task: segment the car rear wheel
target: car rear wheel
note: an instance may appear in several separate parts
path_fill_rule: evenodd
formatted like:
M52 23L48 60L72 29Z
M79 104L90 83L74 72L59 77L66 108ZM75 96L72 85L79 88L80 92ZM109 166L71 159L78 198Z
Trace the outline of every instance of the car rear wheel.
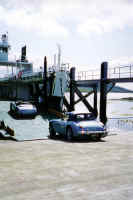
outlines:
M66 137L67 142L68 141L72 141L73 139L73 133L71 128L69 127L67 128Z
M96 141L100 141L101 139L101 135L99 134L92 134L91 137L92 140Z
M50 138L54 139L56 135L56 133L52 125L49 126Z

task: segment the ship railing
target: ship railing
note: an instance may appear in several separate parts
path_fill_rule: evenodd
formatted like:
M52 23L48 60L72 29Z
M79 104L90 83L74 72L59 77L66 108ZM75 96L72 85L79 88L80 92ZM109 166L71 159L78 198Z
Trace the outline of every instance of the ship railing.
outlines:
M20 80L25 80L29 79L38 78L42 79L43 77L43 73L41 72L30 72L26 71L28 72L24 72L21 74L22 73L14 74L4 74L4 77L1 73L0 75L0 79L1 83L2 81L15 80L22 79Z
M70 68L70 63L62 63L60 68L60 72L61 71L69 72Z
M133 65L128 65L124 66L119 66L108 68L108 78L133 78ZM5 74L4 78L2 73L1 75L0 73L0 81L9 80L14 79L16 76L16 79L20 78L24 80L27 79L38 78L42 79L43 77L43 71L35 72L28 71L26 72L22 72L21 76L19 77L18 75L14 74ZM84 71L80 71L76 72L76 80L93 80L100 79L100 70L98 69L94 69L96 70ZM54 67L53 66L48 68L48 76L52 73L54 72L61 71L69 72L69 65L66 67L65 63L64 65L61 65L60 69L57 69Z
M20 78L23 80L28 79L39 78L43 78L43 73L41 72L26 72L22 73L22 74Z
M69 72L70 68L69 70L69 63L63 63L65 64L61 64L61 65L58 69L58 66L54 66L53 64L53 66L49 66L48 69L48 73L51 73L60 71Z
M10 79L7 77L0 77L0 82L7 81Z
M7 74L7 73L3 75L3 73L0 73L0 82L4 81L8 81L9 79L9 74Z

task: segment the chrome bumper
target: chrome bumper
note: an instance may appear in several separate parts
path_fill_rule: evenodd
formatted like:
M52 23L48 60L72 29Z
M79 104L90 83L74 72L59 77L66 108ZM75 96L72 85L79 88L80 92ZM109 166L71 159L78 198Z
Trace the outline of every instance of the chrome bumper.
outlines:
M100 134L103 136L101 137L106 137L108 133L108 131L78 131L78 134L81 135L89 135L96 134L94 135Z

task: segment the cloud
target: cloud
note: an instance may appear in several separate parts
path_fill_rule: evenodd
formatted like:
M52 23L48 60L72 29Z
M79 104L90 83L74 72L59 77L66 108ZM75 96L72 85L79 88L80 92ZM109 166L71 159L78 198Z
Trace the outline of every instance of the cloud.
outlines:
M114 67L115 66L128 66L132 64L133 66L133 56L122 56L124 57L119 57L116 59L111 60L109 63L109 65Z
M91 34L100 34L112 32L117 30L121 31L128 27L133 27L133 4L131 0L109 0L111 1L103 0L70 0L44 0L23 0L19 1L15 0L1 0L0 5L0 22L5 24L10 27L17 27L17 29L23 30L29 32L33 32L40 35L44 37L48 37L57 38L55 37L67 38L73 35L71 34L78 35L87 36L87 37Z
M96 3L92 3L91 6L93 9L93 15L91 10L91 13L89 8L86 8L86 13L88 12L88 16L86 15L82 21L78 26L77 30L81 35L86 36L90 35L91 34L100 34L107 33L115 31L121 31L129 27L133 27L133 14L132 9L133 11L133 5L131 2L124 0L119 0L117 1L113 0L109 2L110 1L98 1L98 0L94 2Z
M34 8L35 4L34 6L31 6L30 2L29 4L25 3L27 4L24 7L20 5L18 8L17 4L13 7L11 9L11 5L13 4L8 4L6 7L0 6L0 14L1 12L0 18L0 22L10 27L14 27L21 30L21 31L34 32L34 34L38 34L43 36L46 37L54 37L52 38L59 37L64 38L68 37L69 33L69 32L65 26L60 22L58 13L60 9L59 6L55 7L46 6L45 4L40 7L39 5L38 10L35 11ZM22 1L21 3L23 6L24 1ZM12 2L12 3L16 1L14 0L10 1Z
M25 0L20 0L22 1L14 0L9 0L11 1L7 0L1 0L0 3L0 5L4 8L8 9L8 10L23 9L21 8L25 9L29 9L31 10L36 9L40 10L39 9L44 1L45 0L27 0L29 1Z

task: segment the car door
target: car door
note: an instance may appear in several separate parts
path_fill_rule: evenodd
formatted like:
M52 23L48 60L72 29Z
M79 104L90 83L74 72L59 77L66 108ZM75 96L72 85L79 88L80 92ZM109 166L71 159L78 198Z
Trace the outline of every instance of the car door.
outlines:
M63 119L60 121L60 134L65 135L66 130L67 120Z
M53 126L56 132L60 134L62 133L62 120L60 118L59 120L55 120L53 123Z
M66 134L65 133L66 121L67 120L61 119L54 122L54 128L56 132L62 135Z

